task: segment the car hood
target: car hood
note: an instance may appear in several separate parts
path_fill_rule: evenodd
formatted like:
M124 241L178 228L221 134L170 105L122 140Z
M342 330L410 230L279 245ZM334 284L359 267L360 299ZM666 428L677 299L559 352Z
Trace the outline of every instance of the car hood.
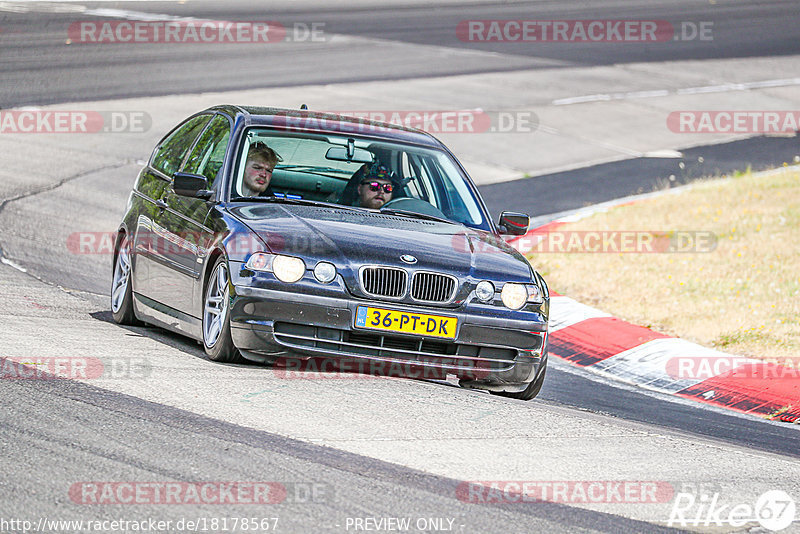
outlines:
M332 261L339 267L356 271L361 265L374 264L403 267L410 270L428 270L448 273L461 277L470 276L480 280L485 278L502 281L530 281L530 266L519 253L493 234L456 224L394 216L367 211L358 211L312 206L273 204L258 204L231 208L229 212L246 225L268 245L272 252L302 257L310 267L320 260ZM416 257L416 263L406 264L400 257L407 254Z

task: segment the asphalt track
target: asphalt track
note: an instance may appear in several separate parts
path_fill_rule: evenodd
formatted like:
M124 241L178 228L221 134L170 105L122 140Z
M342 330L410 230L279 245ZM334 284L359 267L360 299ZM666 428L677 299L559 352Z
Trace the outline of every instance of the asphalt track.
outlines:
M279 529L294 532L347 531L344 516L459 518L451 530L458 532L493 532L501 525L506 532L527 532L534 524L537 531L560 532L674 532L648 523L552 503L523 506L508 504L478 507L452 498L460 481L405 468L357 455L231 424L75 382L54 380L22 385L13 383L3 390L3 402L18 407L12 417L7 411L1 419L4 430L4 456L18 459L5 465L3 476L20 484L15 487L4 486L0 491L5 516L14 515L12 505L57 517L50 501L61 479L85 480L90 472L93 480L112 480L122 471L133 475L192 481L201 472L205 480L278 481L287 487L287 499L278 505L260 508L258 514L267 517L291 518ZM164 510L164 505L136 506L138 515L174 521L176 510ZM179 512L190 518L220 516L213 506L187 506ZM253 517L252 506L225 506L227 517ZM123 506L101 508L97 520L116 519L125 513ZM32 470L44 475L40 466L57 466L59 473L51 480L30 476ZM306 488L316 488L316 493L308 494Z
M80 2L88 8L104 7L215 20L272 20L291 28L295 24L323 24L324 32L351 39L277 46L270 44L232 47L227 44L177 47L166 44L93 46L76 43L65 46L66 26L77 21L104 19L70 11L75 4L57 10L43 3L22 6L30 13L15 13L11 7L0 11L0 43L3 59L0 70L3 80L0 107L126 97L375 80L402 80L421 77L577 65L586 67L627 63L790 55L800 52L800 28L795 17L787 16L797 4L778 0L738 2L709 2L705 0L609 0L588 4L579 0L525 2L362 2L334 3L277 1L269 3L239 0L234 2ZM542 43L522 47L515 43L467 42L459 40L453 30L460 21L476 19L617 19L621 18L669 21L674 24L713 22L714 42L695 40L640 45L636 43ZM367 38L420 46L410 52L402 46L376 54L356 39ZM430 53L425 47L442 47L471 52L468 58Z
M786 2L711 3L705 2L605 2L591 9L594 18L618 18L621 8L629 18L702 21L714 20L715 43L687 42L668 47L596 46L542 46L527 50L496 43L462 43L449 31L459 20L519 18L559 19L580 18L587 14L584 2L439 3L394 2L376 5L336 6L311 2L277 3L265 14L263 2L200 3L123 2L113 8L229 20L277 20L283 23L324 21L326 31L347 37L341 41L270 48L198 49L165 46L92 48L64 44L64 26L86 17L78 13L54 13L49 4L28 4L28 13L0 9L0 71L3 77L0 101L2 107L306 84L414 78L564 66L597 66L622 63L792 55L800 52L800 24L786 13ZM620 532L656 531L659 527L613 514L556 504L529 506L470 507L451 498L457 480L327 446L320 446L99 387L67 381L7 381L0 393L4 405L15 407L0 415L3 432L0 448L5 458L0 489L0 512L5 516L58 515L65 487L75 481L127 479L323 481L336 492L334 499L300 504L287 503L273 512L291 518L287 531L341 531L343 516L456 516L466 531L551 532L599 531ZM795 428L758 421L610 383L556 363L537 402L543 409L579 420L584 413L588 424L609 419L647 433L785 459L800 457L800 439ZM755 168L779 165L797 154L797 138L759 138L683 151L683 159L639 158L516 182L481 187L492 210L519 208L541 216L659 187L673 175L680 184L711 171L725 173L751 165ZM41 282L29 280L37 290L62 286L77 290L97 309L94 321L107 322L106 301L93 296L104 292L107 273L87 272L41 253L24 264ZM413 57L401 46L377 56L358 41L362 37L425 47L446 47L468 52L468 57L424 55L425 48L415 48ZM131 333L202 360L195 344L153 329L139 328ZM175 517L175 511L153 506L135 510L140 515ZM125 509L96 507L92 516L111 519ZM191 507L179 513L218 515L220 510ZM81 210L80 199L72 196L63 210ZM248 515L247 506L228 509L228 515ZM532 193L511 201L521 187ZM5 282L16 279L3 264ZM6 197L0 210L15 207ZM675 172L677 163L684 162L684 172Z
M616 199L658 191L690 183L699 179L729 175L748 169L758 171L780 166L784 162L794 162L800 153L800 143L796 137L777 137L757 136L752 138L718 144L693 147L682 151L681 158L636 158L596 165L585 168L495 184L480 186L480 192L495 218L504 210L518 211L540 217L549 214L565 212ZM520 190L530 191L530 195L517 195Z

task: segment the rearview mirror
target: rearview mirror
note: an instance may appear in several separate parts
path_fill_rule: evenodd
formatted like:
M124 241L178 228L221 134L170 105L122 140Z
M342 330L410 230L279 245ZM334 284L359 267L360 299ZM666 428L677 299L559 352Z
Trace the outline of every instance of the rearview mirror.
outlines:
M206 200L210 199L213 195L213 191L208 191L208 180L203 176L189 173L177 172L173 174L173 191L179 195L194 198L200 198Z
M499 221L500 234L515 235L523 235L527 233L530 222L530 217L526 214L514 212L502 212Z
M325 158L331 160L364 163L372 163L374 159L373 154L367 150L359 148L354 148L352 156L348 158L347 147L332 147L328 149Z

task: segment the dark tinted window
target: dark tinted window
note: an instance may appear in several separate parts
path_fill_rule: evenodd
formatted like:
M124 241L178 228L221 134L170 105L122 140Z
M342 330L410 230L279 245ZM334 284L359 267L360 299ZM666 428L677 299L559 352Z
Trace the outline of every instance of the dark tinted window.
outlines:
M202 129L210 118L210 115L202 115L190 119L173 132L155 151L152 162L152 166L166 175L171 177L173 173L177 171L184 158Z
M230 125L228 119L221 115L216 115L211 121L195 146L184 168L184 172L202 175L206 177L211 185L216 177L217 173L222 166L230 134Z

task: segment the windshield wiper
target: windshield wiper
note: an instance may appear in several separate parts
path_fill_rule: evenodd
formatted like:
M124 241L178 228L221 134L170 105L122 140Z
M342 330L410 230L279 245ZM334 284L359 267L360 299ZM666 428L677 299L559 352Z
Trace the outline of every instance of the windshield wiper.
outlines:
M339 204L322 201L318 201L307 199L289 198L274 196L268 196L264 197L260 196L252 197L238 197L230 200L233 202L248 202L253 201L300 205L311 206L318 206L344 210L361 212L365 210L355 207L347 206Z
M416 218L420 219L436 221L451 224L460 224L460 223L432 215L409 211L388 208L379 210L381 213L399 216L403 216L411 218Z

